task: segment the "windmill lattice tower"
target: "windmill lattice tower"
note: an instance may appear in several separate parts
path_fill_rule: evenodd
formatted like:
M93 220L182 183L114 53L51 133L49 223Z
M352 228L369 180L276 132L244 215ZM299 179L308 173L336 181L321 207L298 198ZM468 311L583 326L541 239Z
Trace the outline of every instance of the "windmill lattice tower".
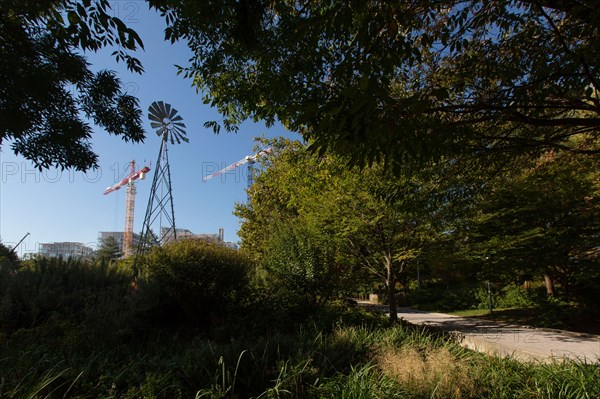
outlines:
M151 127L156 129L156 134L161 138L161 142L152 185L143 225L142 234L138 248L138 254L155 245L160 245L176 239L175 217L172 193L171 175L168 154L168 142L180 144L182 141L189 142L184 129L186 127L181 116L177 115L177 111L168 104L159 101L151 104L148 110L148 117L151 122ZM151 229L158 226L158 235Z

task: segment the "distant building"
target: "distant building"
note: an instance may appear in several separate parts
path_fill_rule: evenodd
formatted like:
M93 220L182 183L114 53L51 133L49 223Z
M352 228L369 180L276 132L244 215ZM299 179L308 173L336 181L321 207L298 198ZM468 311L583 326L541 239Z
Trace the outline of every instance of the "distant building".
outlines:
M204 233L196 234L186 229L178 228L175 229L177 240L191 239L200 240L212 243L220 244L233 249L238 249L237 244L230 242L224 242L224 229L220 228L217 234L208 233ZM161 236L165 236L169 232L169 228L161 228ZM163 241L168 242L173 241L171 237L169 237Z
M166 243L174 241L174 237L173 232L170 228L166 227L161 227L160 237L162 243ZM196 235L189 230L181 228L176 228L174 232L177 240L194 237Z
M223 245L228 248L237 250L238 249L238 245L236 243L232 242L224 242Z
M122 254L123 250L124 232L99 232L99 245L106 239L110 237L114 238L119 248L119 249ZM141 235L136 233L132 233L132 242L133 240L132 247L135 253L135 251L140 243Z
M40 256L49 257L61 257L65 259L70 257L77 258L89 257L93 255L94 251L92 248L78 242L55 242L51 243L40 243L38 252Z

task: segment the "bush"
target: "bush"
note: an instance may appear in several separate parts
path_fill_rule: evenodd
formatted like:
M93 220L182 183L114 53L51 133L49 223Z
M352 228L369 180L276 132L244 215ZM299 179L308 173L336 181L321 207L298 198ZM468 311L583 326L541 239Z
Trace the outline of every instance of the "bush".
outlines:
M534 307L539 300L535 289L526 289L519 285L511 284L502 288L500 294L495 297L495 307L502 308L527 308Z
M420 290L416 290L411 292L404 298L400 304L402 306L409 306L421 309L428 309L442 311L451 311L461 309L466 309L477 308L479 301L478 290L470 286L458 286L451 289L447 289L443 287L438 287L424 288Z
M249 260L238 251L196 240L183 240L161 247L156 247L141 260L142 276L146 284L146 289L155 285L158 292L157 306L154 310L153 320L159 323L163 321L172 324L188 323L194 326L201 326L223 319L227 312L241 303L248 287L250 264Z
M334 295L340 286L338 279L340 274L335 269L334 252L327 241L317 233L304 226L286 225L279 228L271 238L266 256L265 267L268 273L268 287L273 288L278 299L292 308L296 307L303 314L312 313Z

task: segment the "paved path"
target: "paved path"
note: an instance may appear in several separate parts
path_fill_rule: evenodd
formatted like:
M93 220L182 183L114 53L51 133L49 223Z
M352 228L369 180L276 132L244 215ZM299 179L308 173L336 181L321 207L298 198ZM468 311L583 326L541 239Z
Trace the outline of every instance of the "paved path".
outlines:
M425 312L401 307L398 312L398 317L413 324L434 326L452 332L458 333L463 346L482 352L504 356L511 356L523 360L534 360L549 361L554 358L584 359L589 362L600 362L600 335L578 333L560 330L534 328L500 323L492 321L462 317L446 314ZM377 309L382 310L378 305Z

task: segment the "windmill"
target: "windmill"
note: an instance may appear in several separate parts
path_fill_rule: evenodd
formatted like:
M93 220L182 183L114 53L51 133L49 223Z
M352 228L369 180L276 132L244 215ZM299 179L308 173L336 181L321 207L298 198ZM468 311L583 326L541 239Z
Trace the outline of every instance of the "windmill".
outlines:
M257 161L259 157L272 153L272 148L266 148L268 149L262 150L251 156L247 156L241 160L234 163L210 175L204 177L202 182L206 182L211 179L218 176L235 169L248 163L247 189L248 197L249 202L249 190L253 183L253 164Z
M135 161L130 161L130 173L120 181L114 185L106 189L103 194L106 195L112 192L119 190L121 187L126 186L126 201L125 224L123 239L123 256L126 257L130 256L133 250L133 234L134 214L135 198L136 190L135 181L139 179L143 180L145 176L150 170L149 166L145 166L136 172L135 169Z
M156 134L161 138L161 142L152 185L138 249L138 253L153 245L161 245L166 242L176 240L176 232L170 169L168 154L168 141L172 144L184 142L188 143L190 139L186 138L185 125L182 121L184 119L177 114L177 110L162 101L158 101L151 104L148 110L148 117L152 128L156 129ZM158 236L153 232L152 227L158 227Z

